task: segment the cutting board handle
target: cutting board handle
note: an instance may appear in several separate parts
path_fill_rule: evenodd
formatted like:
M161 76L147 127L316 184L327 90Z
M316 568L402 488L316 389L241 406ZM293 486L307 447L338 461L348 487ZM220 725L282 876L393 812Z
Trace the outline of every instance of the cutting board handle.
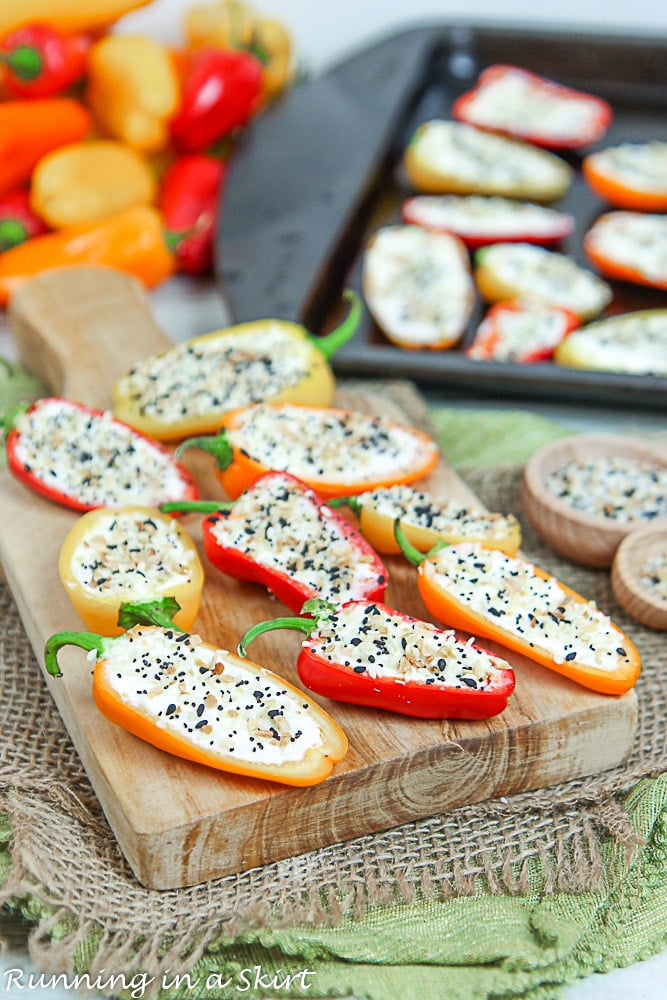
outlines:
M46 271L20 285L12 297L8 311L9 326L21 361L52 393L90 405L111 407L111 386L136 362L147 355L163 351L171 342L154 320L146 292L138 281L125 273L106 267L77 265Z

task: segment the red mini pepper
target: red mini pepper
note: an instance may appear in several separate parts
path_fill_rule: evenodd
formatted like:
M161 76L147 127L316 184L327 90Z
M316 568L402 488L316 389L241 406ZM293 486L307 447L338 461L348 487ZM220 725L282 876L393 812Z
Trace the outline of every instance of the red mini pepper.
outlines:
M13 420L6 439L7 464L11 473L31 490L58 504L80 511L137 504L153 506L167 500L198 498L197 489L188 471L162 446L106 413L76 402L56 397L47 397L38 400Z
M360 533L348 520L333 510L308 486L286 473L269 473L256 481L246 493L232 504L216 501L168 502L160 505L163 513L196 512L208 513L202 524L204 549L211 563L224 573L237 579L262 584L293 612L299 612L305 601L316 597L341 601L348 599L381 600L387 585L387 571L377 555Z
M480 75L475 87L457 98L452 107L452 114L455 119L475 127L514 137L550 149L579 149L601 139L609 128L613 115L612 109L608 102L592 94L559 84L547 78L515 66L498 64L487 67Z
M17 29L6 35L0 44L0 65L4 67L3 80L6 89L12 96L20 98L41 98L54 96L81 79L86 71L88 54L93 40L83 33L67 36L44 24L30 24Z
M171 121L171 137L176 149L182 152L200 151L229 134L232 130L246 124L257 108L261 97L263 73L261 62L247 52L209 47L191 52L187 63L180 107Z
M409 716L433 719L456 718L473 720L489 718L503 712L515 685L514 672L505 660L480 649L470 640L459 640L454 632L441 630L380 603L353 600L337 607L325 601L311 600L301 610L311 617L281 618L257 624L247 631L239 644L238 653L244 657L248 644L264 632L279 628L295 629L304 632L307 638L297 660L299 678L309 689L334 700L381 709Z
M580 317L569 310L559 307L519 300L495 303L489 310L476 331L472 342L465 352L467 357L476 360L524 363L536 363L550 359L556 348L569 333L581 325Z
M0 253L24 242L32 237L47 232L48 228L42 219L32 210L30 202L30 193L28 188L18 188L0 197Z
M163 178L158 203L164 219L167 240L174 252L178 270L189 273L201 273L210 270L212 263L212 254L215 225L226 168L224 161L202 153L192 153L178 157L168 168Z

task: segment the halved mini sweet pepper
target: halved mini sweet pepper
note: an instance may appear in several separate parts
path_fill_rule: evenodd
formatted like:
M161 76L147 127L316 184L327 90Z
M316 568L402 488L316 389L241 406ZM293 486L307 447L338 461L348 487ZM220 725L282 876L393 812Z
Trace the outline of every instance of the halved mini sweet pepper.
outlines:
M596 151L585 157L582 162L582 173L589 186L596 194L618 208L634 211L667 212L667 141L652 140L644 143L626 143Z
M79 264L92 264L116 268L135 277L150 289L174 274L175 260L165 242L161 216L151 205L137 205L104 218L65 227L56 231L37 236L0 256L0 304L6 304L17 287L24 281L45 270Z
M453 631L446 631L397 611L384 604L354 601L337 606L325 601L311 600L301 610L310 617L280 618L258 624L249 629L239 643L238 652L244 656L249 644L259 636L274 629L296 629L307 635L297 661L298 677L311 690L333 700L380 709L408 716L431 719L486 719L504 711L515 684L514 672L506 660L478 648L472 640L460 640Z
M123 630L117 621L121 605L129 600L157 600L164 596L174 597L180 607L173 616L173 624L186 631L191 630L197 614L204 581L204 573L195 544L177 520L151 507L132 505L120 508L100 508L87 512L77 519L61 546L58 562L59 577L74 608L88 629L106 635L119 635Z
M488 547L501 549L509 553L515 553L521 544L521 530L518 520L511 514L490 513L464 506L452 500L438 500L426 493L404 484L365 492L355 496L341 497L330 500L329 505L335 509L345 505L357 516L362 534L376 551L385 554L401 552L395 537L395 524L398 519L408 541L420 551L427 552L438 542L483 541Z
M351 599L378 600L383 596L388 580L387 570L370 545L350 522L333 510L308 486L286 473L268 473L261 477L236 501L227 504L218 501L166 502L159 507L163 513L199 512L208 514L202 525L204 549L211 563L222 572L237 579L261 584L297 614L306 600L317 597L340 602Z
M63 398L47 397L36 401L24 412L11 418L5 427L8 470L28 488L51 501L75 510L84 511L102 507L117 507L135 503L154 507L165 500L196 499L199 494L189 471L159 444L105 412Z
M347 738L336 722L305 694L269 670L178 629L169 620L169 605L125 605L120 621L128 630L113 638L89 632L60 632L47 639L44 662L49 676L61 677L57 653L68 644L87 650L94 659L92 694L97 707L109 720L140 739L174 756L222 771L298 786L312 785L324 780L347 752Z
M339 327L323 337L311 336L301 324L273 319L264 319L236 325L187 340L162 353L143 359L115 384L112 391L115 415L158 440L182 440L190 435L214 433L226 412L264 400L326 406L334 399L335 382L328 359L356 332L362 312L361 302L355 292L349 291L344 294L351 303L349 314Z
M476 331L473 340L465 352L466 356L474 360L522 363L536 363L550 359L556 348L570 332L581 325L580 317L571 311L557 306L532 302L528 300L512 300L494 304L488 311Z
M607 132L613 116L611 106L604 100L589 93L559 84L547 78L512 65L491 65L482 72L475 87L458 98L451 107L453 117L470 125L500 133L551 149L578 149L597 141Z
M434 617L452 627L494 641L587 688L603 694L620 695L632 688L638 679L641 667L640 654L629 638L590 601L526 559L489 549L478 543L465 543L435 548L425 555L411 547L397 524L396 535L404 554L418 569L418 588L425 605Z
M383 417L331 407L270 403L259 403L225 413L217 435L191 438L183 442L175 452L179 458L188 447L209 451L215 458L215 472L228 496L234 499L266 471L287 471L312 487L324 499L352 495L380 486L415 482L428 474L439 461L439 449L434 440L425 432Z
M649 309L614 315L584 326L570 334L556 349L553 362L566 367L640 375L649 374L667 376L667 309Z
M667 216L662 214L615 210L599 216L584 236L583 247L588 258L601 274L608 278L667 290Z

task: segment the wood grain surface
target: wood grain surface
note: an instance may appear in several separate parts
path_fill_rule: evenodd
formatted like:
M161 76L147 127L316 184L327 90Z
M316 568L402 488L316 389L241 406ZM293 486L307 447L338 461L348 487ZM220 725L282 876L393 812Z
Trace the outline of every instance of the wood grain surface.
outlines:
M620 698L596 695L514 654L508 654L517 674L517 687L503 716L482 722L421 721L318 699L349 735L350 752L321 785L298 790L263 781L227 775L177 759L147 745L101 717L91 698L91 670L82 650L68 649L61 652L62 679L45 678L120 846L138 880L151 888L173 888L253 867L485 799L532 789L617 766L630 754L636 720L636 698L633 691ZM49 272L27 282L15 295L9 316L20 357L55 392L95 406L109 407L112 382L137 360L170 344L152 318L146 297L134 281L112 270L80 267ZM82 627L59 583L56 566L59 547L77 515L39 498L4 471L0 483L0 558L39 663L45 639L56 630ZM227 579L204 560L208 573L197 629L206 640L232 649L249 625L284 612L260 587ZM299 685L294 666L301 639L296 633L275 632L253 643L253 658ZM398 557L390 557L387 601L407 613L428 619L416 587L414 569ZM385 393L356 390L340 393L335 403L404 420L406 416ZM423 485L434 494L476 503L475 498L444 460ZM207 456L187 458L204 497L223 497ZM200 516L190 515L183 522L201 546Z

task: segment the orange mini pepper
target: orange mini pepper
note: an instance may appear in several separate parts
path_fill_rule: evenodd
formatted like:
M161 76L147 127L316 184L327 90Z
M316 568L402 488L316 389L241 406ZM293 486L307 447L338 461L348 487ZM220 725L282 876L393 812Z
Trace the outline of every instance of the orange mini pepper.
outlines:
M77 142L86 136L92 126L92 118L88 110L74 99L55 97L32 100L28 106L23 100L12 100L0 102L0 194L4 194L28 180L35 166L43 156L66 143Z
M95 31L106 28L130 11L147 5L151 0L70 0L21 0L21 2L10 2L6 0L0 7L0 36L20 26L33 23L45 24L66 34L71 34L83 31Z
M603 694L620 695L632 688L639 677L641 666L640 654L627 635L590 601L526 559L488 548L478 543L436 546L426 556L411 547L397 524L396 535L405 556L418 567L418 589L426 607L433 616L455 629L492 640L587 688Z
M338 408L279 403L258 403L226 412L216 434L184 440L175 453L180 457L185 449L193 447L208 451L216 458L215 472L228 496L233 500L267 471L286 471L311 487L323 499L354 495L379 486L413 482L427 475L439 461L439 450L434 440L422 431L386 418Z
M164 242L161 216L153 207L141 205L131 208L101 220L64 228L32 239L0 255L0 304L6 304L14 290L26 279L48 269L81 264L109 266L134 275L148 287L153 287L171 275L175 268L174 258Z
M123 605L120 620L130 630L115 638L88 632L61 632L50 637L45 648L46 671L53 677L61 676L57 658L59 650L65 645L76 645L96 656L92 687L93 699L103 715L140 739L172 755L219 770L299 786L313 785L325 779L348 751L347 737L334 720L303 692L269 670L178 629L169 619L169 602Z

